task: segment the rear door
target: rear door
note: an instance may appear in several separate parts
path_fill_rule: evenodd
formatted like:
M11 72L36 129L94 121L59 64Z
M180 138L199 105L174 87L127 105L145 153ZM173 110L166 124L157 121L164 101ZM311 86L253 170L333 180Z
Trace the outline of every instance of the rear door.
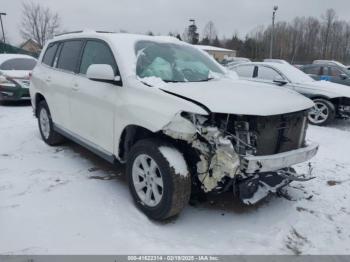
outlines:
M69 98L72 94L73 82L74 77L77 70L83 42L82 40L66 40L60 44L56 53L53 63L54 70L51 70L46 80L51 85L51 89L50 93L52 97L52 101L50 109L53 115L53 120L58 126L67 130L71 130L71 119L69 107Z
M89 66L93 64L108 64L113 68L115 75L119 74L117 65L113 54L108 44L104 41L92 39L88 39L85 43L81 58L81 61L78 73L74 78L73 85L73 92L70 98L70 112L72 120L72 130L82 138L86 142L90 142L90 145L105 153L113 153L114 131L114 117L115 105L119 96L117 94L121 87L114 84L101 81L91 80L86 77L86 73Z

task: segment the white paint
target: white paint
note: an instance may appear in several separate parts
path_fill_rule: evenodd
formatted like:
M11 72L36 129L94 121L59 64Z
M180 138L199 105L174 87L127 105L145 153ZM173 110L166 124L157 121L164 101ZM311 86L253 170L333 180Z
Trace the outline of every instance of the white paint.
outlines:
M113 80L115 79L115 75L114 74L113 69L110 65L106 64L93 64L89 66L86 73L87 78L92 79L109 80Z
M189 175L187 164L182 154L177 149L169 147L164 146L160 146L162 147L159 147L159 150L162 154L167 160L170 166L174 168L175 172L180 175L186 177Z
M188 83L174 83L166 85L163 89L195 100L207 106L212 112L249 115L255 115L264 116L288 113L304 110L313 107L312 101L297 93L292 91L282 89L278 87L264 84L241 80L225 79L217 79L206 82Z

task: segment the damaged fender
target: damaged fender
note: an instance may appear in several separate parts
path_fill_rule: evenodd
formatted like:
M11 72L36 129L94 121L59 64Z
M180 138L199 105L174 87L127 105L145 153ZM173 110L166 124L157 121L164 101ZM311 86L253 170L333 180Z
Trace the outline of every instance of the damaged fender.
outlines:
M174 139L179 139L185 141L198 151L200 160L197 164L197 170L198 178L202 184L202 188L205 192L209 192L218 187L219 182L225 177L233 178L239 170L240 164L240 160L239 156L234 149L231 141L216 127L204 127L202 125L206 118L200 116L193 120L193 122L185 118L179 112L162 130L164 134ZM195 124L197 119L199 123Z

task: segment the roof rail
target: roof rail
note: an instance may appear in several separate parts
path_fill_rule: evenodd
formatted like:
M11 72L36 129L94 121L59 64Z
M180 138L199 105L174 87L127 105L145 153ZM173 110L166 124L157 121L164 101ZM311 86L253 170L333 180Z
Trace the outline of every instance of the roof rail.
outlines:
M82 30L77 30L79 31L74 31L66 32L54 35L55 37L63 35L77 33L81 33L85 31Z
M108 31L101 31L85 29L86 30L81 30L66 32L54 35L55 37L64 35L69 34L78 33L89 32L104 33L114 33L116 32Z

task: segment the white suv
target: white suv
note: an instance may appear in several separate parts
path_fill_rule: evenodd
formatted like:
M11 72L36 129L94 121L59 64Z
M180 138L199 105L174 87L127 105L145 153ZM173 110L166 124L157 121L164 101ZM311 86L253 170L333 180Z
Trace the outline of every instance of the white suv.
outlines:
M316 154L318 145L305 143L305 135L307 127L307 112L313 105L312 101L294 92L271 86L241 80L229 73L206 53L175 38L100 32L75 32L56 37L45 46L31 79L30 92L35 114L38 118L40 132L44 141L51 146L63 142L63 137L68 138L86 147L110 162L118 161L126 164L130 191L137 205L145 214L154 219L164 219L178 214L188 202L191 194L195 195L212 192L219 193L229 190L246 204L254 204L271 192L276 192L294 180L308 180L298 176L291 166L308 160Z

